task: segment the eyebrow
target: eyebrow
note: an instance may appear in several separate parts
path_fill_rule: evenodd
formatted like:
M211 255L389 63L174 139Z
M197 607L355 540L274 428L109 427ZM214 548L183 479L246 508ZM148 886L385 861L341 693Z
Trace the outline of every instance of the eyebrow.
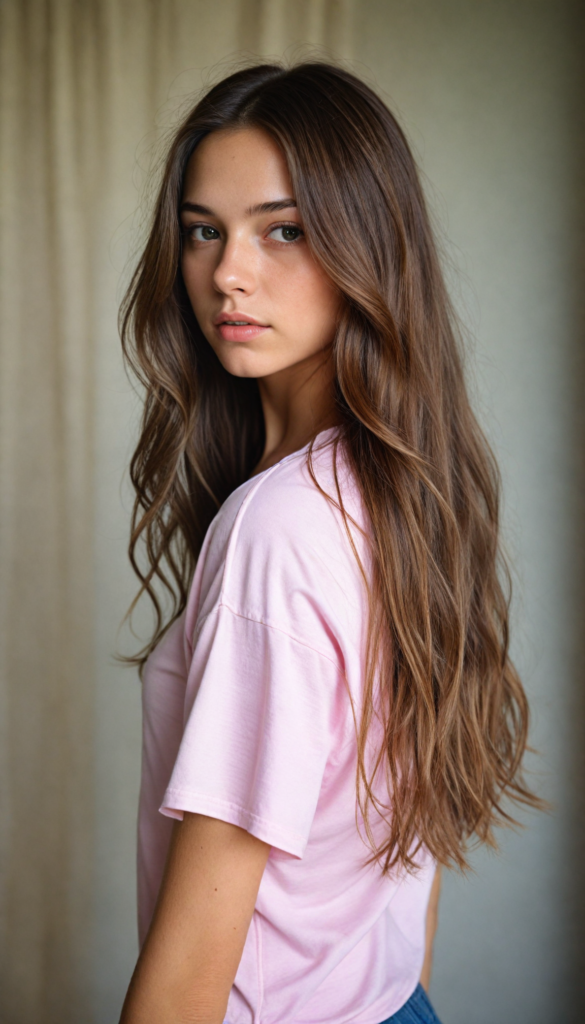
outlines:
M292 198L284 198L284 199L267 202L255 205L250 207L246 210L246 215L251 216L276 212L297 206L296 201ZM216 216L211 209L203 205L186 201L181 204L180 211L190 212L208 216Z

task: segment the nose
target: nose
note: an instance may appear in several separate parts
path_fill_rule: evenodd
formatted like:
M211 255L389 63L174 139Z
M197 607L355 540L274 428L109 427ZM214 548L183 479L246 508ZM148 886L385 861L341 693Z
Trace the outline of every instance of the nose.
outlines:
M226 240L219 262L216 267L213 277L215 287L220 292L227 295L232 293L247 294L252 294L256 287L255 253L253 245L241 237Z

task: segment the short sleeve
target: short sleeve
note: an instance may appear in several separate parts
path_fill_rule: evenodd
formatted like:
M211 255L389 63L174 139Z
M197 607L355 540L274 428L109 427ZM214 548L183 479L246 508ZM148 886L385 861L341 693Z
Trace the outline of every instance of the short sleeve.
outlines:
M180 819L184 811L204 814L238 825L272 846L297 857L302 857L307 843L334 734L336 714L343 679L339 663L275 626L247 617L220 603L206 618L198 634L190 668L184 733L160 812Z

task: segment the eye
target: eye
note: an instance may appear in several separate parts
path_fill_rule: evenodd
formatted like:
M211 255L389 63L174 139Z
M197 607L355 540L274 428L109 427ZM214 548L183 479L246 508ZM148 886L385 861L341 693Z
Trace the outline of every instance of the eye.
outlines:
M192 225L185 228L185 232L193 241L204 242L215 240L220 237L219 232L217 229L209 225Z
M298 241L302 237L304 233L300 227L292 224L280 225L272 229L269 233L268 237L271 237L280 242L290 243Z

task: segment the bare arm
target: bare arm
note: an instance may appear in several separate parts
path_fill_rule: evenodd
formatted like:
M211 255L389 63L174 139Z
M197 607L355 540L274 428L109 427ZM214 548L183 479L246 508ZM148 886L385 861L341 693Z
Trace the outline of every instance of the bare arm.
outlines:
M223 1023L229 995L239 964L270 847L241 828L203 815L185 813L184 821L175 826L167 865L153 922L138 960L123 1007L120 1024L219 1024Z
M433 945L438 922L438 910L441 882L441 869L438 865L434 878L430 894L426 920L425 955L420 980L421 985L428 992L431 978Z

